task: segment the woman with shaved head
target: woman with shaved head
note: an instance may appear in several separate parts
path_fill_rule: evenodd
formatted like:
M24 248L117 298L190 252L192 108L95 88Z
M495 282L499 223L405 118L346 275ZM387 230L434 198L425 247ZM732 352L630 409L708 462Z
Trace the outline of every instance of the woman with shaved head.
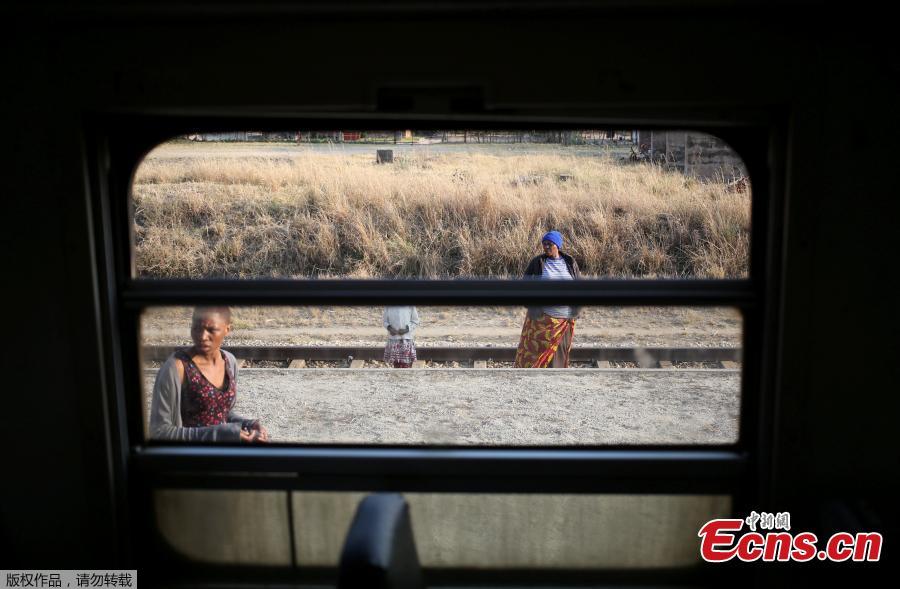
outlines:
M245 419L232 412L236 396L236 358L230 353L221 349L222 342L231 330L231 313L229 307L197 307L193 313L191 331L193 346L173 353L160 369L154 385L150 416L150 438L165 440L228 442L268 442L268 432L257 420Z

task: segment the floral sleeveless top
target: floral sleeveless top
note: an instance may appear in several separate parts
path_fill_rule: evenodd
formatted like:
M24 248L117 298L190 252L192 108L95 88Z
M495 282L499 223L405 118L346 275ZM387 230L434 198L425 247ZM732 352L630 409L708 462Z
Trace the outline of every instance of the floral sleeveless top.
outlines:
M231 366L222 353L226 369L225 379L222 389L215 387L203 374L187 353L183 351L179 351L174 355L183 362L185 370L181 396L181 410L183 427L198 427L219 425L227 422L228 416L235 402L236 392L236 380Z

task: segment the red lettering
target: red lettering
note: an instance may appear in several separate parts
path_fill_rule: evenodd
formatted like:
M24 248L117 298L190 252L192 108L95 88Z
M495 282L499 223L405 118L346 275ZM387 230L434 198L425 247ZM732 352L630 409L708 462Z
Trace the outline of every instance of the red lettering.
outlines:
M763 554L763 546L765 542L764 538L761 533L754 532L750 532L739 538L737 549L737 557L744 562L752 562L759 559Z
M792 535L787 532L780 532L778 533L767 533L765 540L765 549L763 559L766 562L772 562L776 560L782 562L790 560L792 541Z
M855 541L856 543L853 555L853 560L859 562L866 560L871 561L878 561L880 558L880 552L883 539L881 533L857 533Z
M831 536L827 544L826 551L828 556L832 561L839 562L845 561L852 557L853 552L852 547L854 539L851 534L844 532L840 532Z
M734 557L737 549L731 547L734 541L734 534L721 532L737 532L743 527L743 520L737 519L715 519L706 523L700 530L698 534L702 539L700 552L703 559L708 562L725 562ZM719 546L725 546L729 549L720 549Z
M793 548L791 555L796 562L807 562L815 558L817 553L816 546L818 539L815 534L808 532L803 532L794 537Z

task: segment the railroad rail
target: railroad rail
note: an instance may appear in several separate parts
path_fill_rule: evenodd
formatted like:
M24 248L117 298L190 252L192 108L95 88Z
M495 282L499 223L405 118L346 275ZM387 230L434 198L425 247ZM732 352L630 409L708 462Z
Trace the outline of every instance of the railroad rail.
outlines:
M573 347L570 353L570 362L589 362L599 366L604 362L632 362L642 367L658 367L678 363L720 362L726 367L741 360L741 348L711 347L682 348L660 347ZM337 362L354 360L358 361L382 360L384 347L347 346L228 346L225 348L241 360L253 362L260 361L277 361L288 362L296 360ZM418 360L427 362L478 361L511 362L515 360L516 347L421 347L416 349ZM172 346L143 346L143 361L163 361L178 347Z

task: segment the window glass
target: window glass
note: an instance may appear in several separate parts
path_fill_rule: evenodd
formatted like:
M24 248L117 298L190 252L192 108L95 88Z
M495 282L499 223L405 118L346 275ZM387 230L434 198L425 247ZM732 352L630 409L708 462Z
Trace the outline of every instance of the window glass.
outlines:
M209 308L159 307L146 310L142 320L146 421L149 438L202 442L267 442L497 446L648 444L726 444L736 442L739 435L742 317L736 309L724 307L573 307L552 304L530 308L485 306L334 306Z
M290 538L289 506L285 492L236 490L222 491L194 490L157 490L153 493L157 527L172 550L191 560L209 564L289 566L292 560Z
M673 495L618 495L403 493L410 506L410 515L419 559L424 567L435 569L636 569L688 567L699 563L698 530L710 519L729 516L732 501L729 496ZM357 505L366 493L346 492L278 492L159 490L154 493L160 536L177 552L195 561L235 564L288 564L292 556L298 567L335 567ZM292 517L285 513L290 500ZM291 535L295 542L291 556Z
M394 130L385 132L340 130L331 132L225 133L184 136L156 147L137 168L132 188L134 269L137 278L521 278L532 259L544 253L542 239L549 231L558 231L557 249L576 262L582 277L679 278L742 278L748 275L750 228L750 183L742 160L721 139L689 131L463 131Z

